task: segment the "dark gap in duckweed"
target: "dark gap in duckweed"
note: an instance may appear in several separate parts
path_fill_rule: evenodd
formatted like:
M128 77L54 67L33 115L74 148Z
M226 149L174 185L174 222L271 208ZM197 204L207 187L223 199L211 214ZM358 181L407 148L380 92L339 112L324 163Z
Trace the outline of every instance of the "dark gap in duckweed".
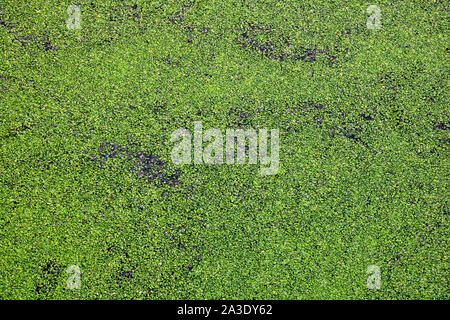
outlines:
M357 134L362 131L360 128L350 129L344 128L341 132L342 135L347 138L359 143L363 145L367 148L369 147L367 143Z
M56 287L64 268L58 264L53 260L49 260L41 269L42 274L41 277L41 281L36 285L35 292L39 295L47 295L56 288Z
M6 20L2 18L3 14L1 12L0 17L0 27L2 27L7 28L10 33L15 27L10 18Z
M117 271L115 279L118 285L120 286L122 285L122 281L125 280L133 279L135 273L137 269L137 265L132 263L132 261L129 257L128 254L125 261L121 259L120 260L120 264L119 271Z
M126 282L132 281L135 278L134 275L136 271L135 267L130 267L132 268L127 267L123 264L122 263L118 271L115 274L114 280L119 288L123 288Z
M37 44L41 49L45 51L56 50L58 49L52 42L45 33L41 39L35 35L24 35L18 34L14 31L15 27L11 22L11 20L3 20L0 14L0 27L6 27L10 33L15 34L15 41L20 43L22 47L26 47L33 44Z
M181 22L184 20L184 16L187 11L191 9L191 6L187 5L188 6L185 6L180 10L176 12L175 13L175 14L170 16L167 18L172 24L176 24Z
M137 4L129 5L125 4L122 0L122 4L117 7L114 14L110 14L109 19L109 21L116 22L114 21L122 22L122 20L127 20L125 19L131 20L135 22L141 21L146 16L143 16Z
M239 35L236 39L236 44L241 47L260 54L267 58L278 61L291 60L299 60L307 62L315 62L319 55L325 56L329 61L329 63L334 63L337 58L336 56L330 54L324 50L315 48L308 48L300 47L296 48L290 38L290 36L282 32L277 34L273 30L274 28L270 26L258 26L247 21L245 25L240 27L238 31ZM266 40L259 40L263 35Z
M150 18L146 15L143 15L141 8L137 4L129 5L125 4L122 0L122 3L114 7L113 12L108 15L107 19L111 23L108 34L105 38L97 40L96 44L100 46L107 46L112 44L122 37L123 37L123 33L119 31L119 27L123 26L124 22L132 22L140 33L148 29L146 22L148 22ZM96 7L94 3L90 3L89 6L93 11ZM80 37L80 41L83 42L88 39L84 36Z
M43 39L42 42L43 47L45 51L53 50L57 50L57 47L52 43L50 39Z
M123 157L134 162L134 169L138 177L146 179L147 183L152 183L159 186L166 185L172 187L176 187L181 184L179 179L181 175L181 169L176 169L170 172L166 167L167 163L151 153L147 153L140 151L133 150L126 146L122 146L114 143L103 142L98 149L99 153L99 157L102 161L102 163L109 159L113 159L117 157Z
M119 262L120 266L117 270L113 272L114 278L118 286L121 287L123 280L132 279L134 274L137 269L137 265L133 263L132 264L133 260L130 256L127 250L126 245L123 247L119 244L108 244L105 252L107 256L114 257L119 257Z
M159 100L156 100L151 103L149 103L145 104L146 108L148 108L153 114L158 115L160 116L165 114L167 110L167 103Z
M16 128L10 129L5 133L0 136L0 141L4 139L15 137L19 135L19 134L31 129L32 128L25 124L22 124L22 125Z
M163 63L169 66L180 66L180 62L175 60L174 59L169 57L161 58L154 56L153 55L153 59L161 63Z
M11 80L9 81L16 82L18 79L19 81L19 78L14 76L4 75L0 75L0 80L4 80L6 81Z
M250 115L249 112L243 110L237 107L232 107L231 109L230 107L228 114L231 118L231 124L234 126L238 127L251 126L252 124L252 120Z
M441 138L437 140L441 143L440 144L447 146L450 146L450 139L448 138Z
M444 131L450 130L450 124L448 121L447 123L441 122L435 122L434 127L432 127L436 130L446 130Z
M360 117L367 121L373 121L374 119L373 115L364 113L362 113L361 112Z
M20 43L22 47L26 47L27 45L35 43L39 43L45 51L51 50L55 50L56 48L48 38L44 38L40 41L36 35L18 35L16 31L13 29L16 29L16 26L12 23L11 19L9 19L5 20L3 17L3 13L4 12L0 11L0 27L2 27L6 28L8 32L16 35L14 40Z
M37 36L31 36L33 35L24 36L20 35L16 37L16 41L20 42L22 46L23 47L24 47L28 44L35 42L39 41L38 40Z
M118 274L119 276L131 279L132 277L133 279L133 276L134 270L130 270L132 271L119 271Z

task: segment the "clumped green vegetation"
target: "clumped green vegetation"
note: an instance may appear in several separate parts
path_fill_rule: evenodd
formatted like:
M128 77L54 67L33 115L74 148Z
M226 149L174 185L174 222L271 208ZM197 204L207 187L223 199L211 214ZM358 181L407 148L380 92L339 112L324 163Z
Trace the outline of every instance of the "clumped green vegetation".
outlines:
M447 1L318 1L76 1L81 11L81 29L66 28L68 1L0 1L0 298L5 299L422 299L448 299L448 154L449 140L448 85L448 31L449 9ZM260 176L259 165L173 165L171 132L182 127L192 131L193 121L202 121L204 128L272 128L280 130L280 169L276 175ZM382 14L380 29L367 29L367 6L377 4ZM75 264L81 271L81 289L68 290L66 269ZM370 264L381 269L381 288L373 291L366 286Z

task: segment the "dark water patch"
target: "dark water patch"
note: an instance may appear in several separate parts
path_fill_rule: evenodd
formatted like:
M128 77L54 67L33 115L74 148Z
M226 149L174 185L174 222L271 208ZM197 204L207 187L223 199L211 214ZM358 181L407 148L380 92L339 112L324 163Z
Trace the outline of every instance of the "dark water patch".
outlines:
M184 21L184 17L187 11L191 10L191 6L187 5L188 6L185 6L180 10L171 15L167 18L172 24L177 24Z
M64 268L52 260L47 261L41 270L41 275L40 273L41 280L35 288L35 292L39 295L47 295L56 288L57 284L59 281Z
M8 131L0 136L0 141L6 139L18 136L19 134L31 129L28 125L22 124L22 125L16 128L7 130Z
M252 118L250 113L249 112L237 107L232 107L231 109L230 107L228 114L231 119L231 124L234 126L238 127L251 126L252 124Z
M447 121L447 123L441 122L435 122L434 127L432 127L436 130L450 130L450 125Z
M98 149L98 160L104 164L108 159L123 158L127 161L131 161L133 164L133 169L138 177L144 179L149 183L161 186L166 185L166 186L175 187L180 185L181 170L179 169L172 170L167 168L168 167L168 163L152 153L148 153L136 150L132 148L114 143L103 142Z
M307 48L295 45L288 34L282 31L278 32L271 26L260 26L247 22L237 30L236 44L242 48L247 49L253 52L256 52L269 59L278 61L291 60L299 60L307 62L315 62L320 55L327 57L330 63L336 61L336 56L330 54L326 51L322 49L312 48Z

